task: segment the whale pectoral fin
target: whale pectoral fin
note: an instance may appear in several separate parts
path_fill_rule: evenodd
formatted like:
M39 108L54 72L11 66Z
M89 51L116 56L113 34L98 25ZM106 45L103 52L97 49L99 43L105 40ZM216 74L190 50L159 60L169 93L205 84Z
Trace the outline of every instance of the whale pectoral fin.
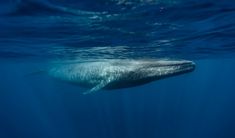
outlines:
M97 85L89 90L85 92L82 93L84 94L89 94L97 91L105 87L109 82L103 81Z

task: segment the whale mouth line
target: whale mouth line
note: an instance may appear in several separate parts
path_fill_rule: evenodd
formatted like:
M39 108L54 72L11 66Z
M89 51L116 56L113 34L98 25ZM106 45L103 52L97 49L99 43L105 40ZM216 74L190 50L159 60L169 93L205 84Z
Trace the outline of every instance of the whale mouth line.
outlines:
M178 65L183 68L187 68L190 67L195 68L195 63L194 62L191 62L187 63L183 63Z
M158 65L154 65L152 66L161 67L173 67L176 66L174 67L179 66L181 68L195 68L195 63L190 61L186 61L188 62L174 63L167 63Z
M194 70L195 70L196 64L194 62L190 61L184 61L186 62L176 63L171 63L163 65L158 66L158 67L171 68L175 68L175 74L176 72L180 73L183 73L190 72Z
M194 70L196 65L194 62L186 62L188 63L184 63L180 65L179 66L183 73L184 72L190 72Z

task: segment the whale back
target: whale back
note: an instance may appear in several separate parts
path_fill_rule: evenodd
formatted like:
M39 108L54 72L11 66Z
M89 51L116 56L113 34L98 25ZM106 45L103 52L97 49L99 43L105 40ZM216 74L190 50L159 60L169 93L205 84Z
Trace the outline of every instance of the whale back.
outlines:
M49 70L49 75L59 79L62 80L71 82L77 84L87 87L92 87L99 84L102 81L108 81L110 82L121 77L124 72L123 66L113 64L112 62L89 62L87 63L71 64L63 65L59 65L54 67Z

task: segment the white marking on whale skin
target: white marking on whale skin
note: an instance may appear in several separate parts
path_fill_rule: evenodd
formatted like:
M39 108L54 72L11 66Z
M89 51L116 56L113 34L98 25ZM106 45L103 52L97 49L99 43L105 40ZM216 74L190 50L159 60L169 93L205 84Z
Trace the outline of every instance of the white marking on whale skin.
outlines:
M49 75L55 78L77 84L84 87L91 88L85 94L100 90L101 89L116 89L129 87L136 86L167 77L185 73L194 70L195 66L194 62L182 60L177 61L163 60L124 60L112 60L105 60L88 62L80 63L75 63L63 64L55 66L49 69Z

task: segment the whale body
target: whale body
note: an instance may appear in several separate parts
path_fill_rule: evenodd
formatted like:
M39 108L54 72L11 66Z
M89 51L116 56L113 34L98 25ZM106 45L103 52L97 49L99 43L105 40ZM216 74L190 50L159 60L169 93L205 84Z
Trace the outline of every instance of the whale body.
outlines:
M168 77L186 73L194 70L195 66L194 62L190 61L182 60L127 60L125 59L113 60L105 60L95 61L80 63L75 63L63 64L55 66L49 69L49 75L55 78L76 84L90 89L83 94L85 94L97 91L101 89L117 89L131 87L140 85L145 84L150 82Z

